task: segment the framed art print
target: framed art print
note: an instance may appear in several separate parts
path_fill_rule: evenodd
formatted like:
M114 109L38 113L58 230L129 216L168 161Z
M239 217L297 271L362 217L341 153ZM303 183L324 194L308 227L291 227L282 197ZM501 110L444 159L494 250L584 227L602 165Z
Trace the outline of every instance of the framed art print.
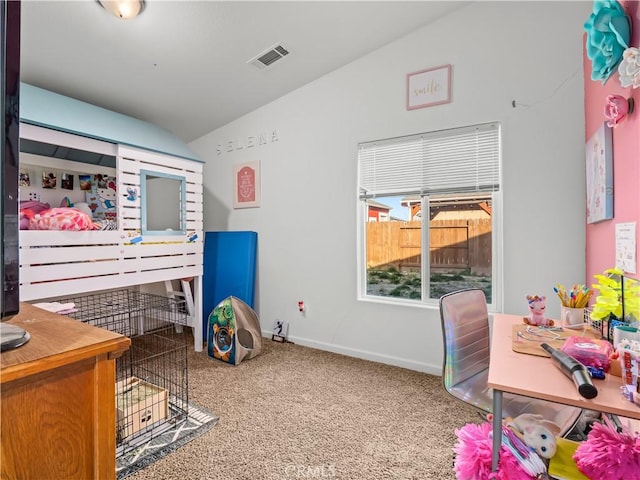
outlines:
M417 109L451 102L451 65L444 65L415 72L409 73L406 80L406 106L407 110Z
M57 173L50 171L42 171L42 183L41 187L44 189L55 189L57 185Z
M612 129L603 122L595 133L587 142L585 147L586 163L586 170L587 224L595 223L613 218L613 169L612 146Z
M237 209L244 208L260 207L260 163L258 161L235 165L233 170L234 180L234 192L233 207Z
M92 175L86 174L80 174L79 177L79 185L81 190L84 191L91 191L92 189Z
M61 173L61 188L69 190L73 190L74 188L74 175L69 173Z
M21 167L19 174L19 186L22 187L27 187L31 185L29 170L22 168Z

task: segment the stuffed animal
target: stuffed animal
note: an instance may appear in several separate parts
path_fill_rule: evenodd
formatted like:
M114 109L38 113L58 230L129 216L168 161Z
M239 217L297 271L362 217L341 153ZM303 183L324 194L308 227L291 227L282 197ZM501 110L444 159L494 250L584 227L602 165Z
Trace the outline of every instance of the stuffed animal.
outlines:
M535 451L540 456L544 458L549 459L555 455L557 448L556 436L560 434L560 428L555 422L545 419L542 415L526 413L512 419L509 418L505 419L506 425L510 427L522 436L524 443Z
M527 295L526 298L528 303L528 307L531 314L523 318L525 324L536 326L554 326L554 321L547 318L544 314L546 307L546 297L537 295Z

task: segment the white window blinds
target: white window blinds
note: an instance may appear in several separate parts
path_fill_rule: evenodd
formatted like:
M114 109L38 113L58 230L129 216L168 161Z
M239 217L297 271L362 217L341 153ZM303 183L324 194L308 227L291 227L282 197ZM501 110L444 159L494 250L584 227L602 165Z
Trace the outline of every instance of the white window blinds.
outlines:
M382 195L399 194L416 194L431 195L441 193L460 193L497 191L499 187L500 133L499 123L491 123L364 143L360 144L358 153L360 198L369 198Z

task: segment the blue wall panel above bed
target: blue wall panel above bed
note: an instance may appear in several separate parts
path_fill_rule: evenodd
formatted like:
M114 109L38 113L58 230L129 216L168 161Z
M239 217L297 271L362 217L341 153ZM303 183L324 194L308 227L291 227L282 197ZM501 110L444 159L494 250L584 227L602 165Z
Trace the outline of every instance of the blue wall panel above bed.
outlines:
M170 132L150 123L40 88L24 83L20 83L20 118L21 122L95 139L144 149L195 161L202 162L183 141Z

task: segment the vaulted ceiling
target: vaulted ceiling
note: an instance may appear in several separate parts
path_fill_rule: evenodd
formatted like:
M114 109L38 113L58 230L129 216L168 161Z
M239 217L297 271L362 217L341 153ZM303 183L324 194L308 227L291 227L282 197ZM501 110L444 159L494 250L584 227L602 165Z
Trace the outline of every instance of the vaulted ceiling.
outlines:
M120 20L110 15L93 0L59 1L21 0L21 81L152 123L172 132L184 141L189 142L339 68L344 65L449 13L470 3L453 1L187 1L147 0L144 12L134 20ZM275 46L282 47L289 53L267 67L260 68L249 62Z

